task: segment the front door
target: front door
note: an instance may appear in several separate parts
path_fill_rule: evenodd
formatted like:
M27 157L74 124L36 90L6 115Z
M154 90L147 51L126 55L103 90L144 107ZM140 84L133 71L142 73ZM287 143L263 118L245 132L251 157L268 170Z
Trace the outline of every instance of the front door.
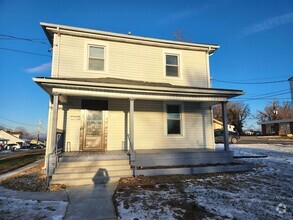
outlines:
M105 116L105 112L103 111L89 110L84 110L86 109L82 110L81 131L81 150L86 151L104 151L106 143L105 138L105 125L104 127L105 122L104 118Z

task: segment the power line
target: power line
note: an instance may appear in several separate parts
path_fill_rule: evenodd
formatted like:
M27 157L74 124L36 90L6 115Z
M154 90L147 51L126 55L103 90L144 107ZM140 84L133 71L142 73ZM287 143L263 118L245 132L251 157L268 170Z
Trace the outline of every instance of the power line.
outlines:
M266 93L255 95L251 96L253 97L239 98L240 99L251 99L256 98L265 97L269 95L269 96L273 96L278 95L282 92L283 92L282 95L286 90L286 93L290 93L290 90L286 89L283 90L275 91L274 92Z
M245 85L254 84L268 84L277 83L288 82L288 80L271 81L261 82L252 82L248 83L247 81L247 83L243 82L231 81L227 81L223 80L213 79L214 81L219 82L233 84L247 84Z
M0 118L1 118L8 121L18 124L27 126L38 127L36 125L32 125L18 122L14 121L4 117L0 116Z
M241 80L242 82L255 81L260 81L260 80L264 81L265 80L278 79L286 77L288 78L288 74L284 75L280 75L277 77L268 77L262 78L264 77L260 78L254 78Z
M41 56L50 57L52 56L48 55L42 54L26 51L18 50L7 48L0 47L1 50L13 51L16 52L28 54Z
M291 92L281 92L283 93L279 93L271 95L263 96L252 98L234 98L236 99L245 100L243 101L248 100L258 100L266 98L275 97L281 95L287 94Z
M37 43L48 45L50 44L39 39L34 39L28 38L18 37L10 35L0 34L0 36L6 37L6 39L20 40L32 42Z
M244 102L257 101L269 101L277 99L278 100L286 100L284 101L289 100L291 100L291 98L262 98L260 99L256 99L242 100L237 99L236 101Z

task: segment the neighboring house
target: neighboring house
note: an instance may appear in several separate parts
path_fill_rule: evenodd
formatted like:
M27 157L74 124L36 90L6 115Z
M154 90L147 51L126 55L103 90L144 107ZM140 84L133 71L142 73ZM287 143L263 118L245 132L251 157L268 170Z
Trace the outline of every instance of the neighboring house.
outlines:
M17 131L8 131L8 133L18 138L22 137L21 136L21 132Z
M4 131L5 130L0 130L0 138L2 139L6 139L8 140L7 144L10 145L15 145L15 147L20 148L25 141L9 133Z
M280 120L276 120L272 121L262 122L258 123L261 125L263 135L275 135L273 134L282 135L293 134L293 119L284 119Z
M223 129L223 123L220 121L216 119L213 119L214 130L219 129ZM227 127L228 127L228 131L235 131L235 126L233 125L228 124Z
M215 152L212 112L212 106L221 103L224 110L223 121L227 121L226 112L226 104L229 99L244 93L240 90L220 89L211 88L210 82L209 57L220 46L209 44L203 44L165 40L72 27L45 23L40 23L53 49L51 77L38 77L33 79L50 97L47 138L47 155L52 154L56 145L56 133L57 129L64 131L64 151L89 152L92 156L102 152L110 153L119 151L126 155L130 151L132 167L164 165L164 159L161 155L167 156L172 154L175 158L169 160L168 165L175 165L179 159L180 152L193 152L195 156L199 156L201 160L188 162L188 158L180 160L186 163L221 163L224 157L228 163L233 157L226 141L225 152ZM206 157L202 152L209 152L211 157Z

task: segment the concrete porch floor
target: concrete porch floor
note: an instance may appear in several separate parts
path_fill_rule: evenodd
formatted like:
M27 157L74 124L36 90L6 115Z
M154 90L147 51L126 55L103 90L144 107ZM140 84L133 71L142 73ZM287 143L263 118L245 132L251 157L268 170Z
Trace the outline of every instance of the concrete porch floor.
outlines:
M107 151L103 152L95 151L80 151L64 152L60 155L62 159L62 161L81 161L88 160L86 161L97 160L128 160L129 158L128 154L127 156L128 151L122 151L116 150L118 151Z

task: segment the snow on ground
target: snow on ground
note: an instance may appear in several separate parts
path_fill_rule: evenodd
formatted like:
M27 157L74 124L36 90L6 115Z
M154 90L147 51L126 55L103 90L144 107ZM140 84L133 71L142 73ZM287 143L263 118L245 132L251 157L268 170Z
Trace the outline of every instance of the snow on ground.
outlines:
M184 209L178 208L173 208L165 201L177 200L181 200L179 191L177 192L176 188L171 185L168 191L163 190L159 190L153 191L144 190L139 194L134 195L129 201L127 197L121 196L118 200L119 205L118 208L121 219L128 219L126 220L135 219L143 220L156 219L167 219L180 218L185 211Z
M182 179L180 188L174 183L168 185L167 189L161 191L149 189L133 190L129 197L118 196L118 205L117 209L121 219L174 219L183 218L186 211L180 206L180 211L176 210L176 205L170 206L170 202L184 200L189 204L194 204L205 209L214 215L218 219L238 219L242 220L261 219L293 219L293 145L272 145L264 144L248 145L241 144L230 146L236 156L268 156L264 158L246 158L241 160L255 165L255 170L251 172L239 173L221 174L197 178ZM216 145L216 149L222 149L224 145Z
M0 219L41 219L60 220L63 218L68 204L67 202L59 201L49 201L29 200L17 199L13 198L1 197L0 195Z

